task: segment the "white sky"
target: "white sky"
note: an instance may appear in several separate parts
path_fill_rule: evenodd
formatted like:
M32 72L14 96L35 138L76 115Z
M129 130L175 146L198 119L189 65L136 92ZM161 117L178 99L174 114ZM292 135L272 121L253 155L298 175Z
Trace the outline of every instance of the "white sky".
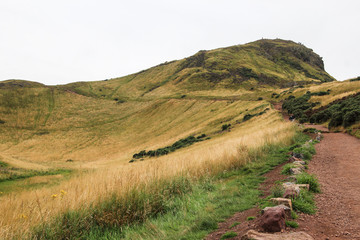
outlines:
M23 79L36 81L51 85L79 81L88 81L119 77L145 69L163 62L187 57L202 49L206 50L250 42L263 38L280 38L302 43L311 48L324 59L326 70L339 80L360 76L360 0L304 0L300 1L280 0L155 0L148 1L142 0L123 1L118 0L0 0L0 80L13 79Z

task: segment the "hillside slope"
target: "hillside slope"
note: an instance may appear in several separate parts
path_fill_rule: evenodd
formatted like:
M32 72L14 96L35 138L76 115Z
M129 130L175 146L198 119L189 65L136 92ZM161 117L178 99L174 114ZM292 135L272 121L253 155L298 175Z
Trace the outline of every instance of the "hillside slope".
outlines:
M335 81L324 69L324 64L321 57L308 48L294 42L277 39L275 40L261 40L246 44L206 51L201 51L190 57L177 61L167 62L135 74L109 80L94 82L73 83L60 87L88 96L126 100L141 97L155 98L160 97L179 97L185 94L196 95L217 95L242 94L250 92L255 88L264 88L269 87L278 88L289 87L306 83L315 83Z

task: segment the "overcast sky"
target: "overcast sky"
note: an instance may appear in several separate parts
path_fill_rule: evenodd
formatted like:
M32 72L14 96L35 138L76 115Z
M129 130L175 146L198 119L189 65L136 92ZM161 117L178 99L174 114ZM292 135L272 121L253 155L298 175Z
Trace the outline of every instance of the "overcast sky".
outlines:
M201 50L206 50L250 42L263 38L280 38L302 43L311 48L323 58L326 70L339 81L360 75L360 0L304 0L300 1L282 0L158 0L134 0L130 1L110 0L0 0L0 80L13 79L22 79L40 82L51 85L80 81L88 81L119 77L145 69L163 62L187 57Z

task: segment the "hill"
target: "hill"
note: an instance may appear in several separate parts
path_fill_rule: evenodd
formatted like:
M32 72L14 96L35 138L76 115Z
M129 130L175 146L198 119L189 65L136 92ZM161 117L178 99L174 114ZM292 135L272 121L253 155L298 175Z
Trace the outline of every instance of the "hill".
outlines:
M65 85L49 86L31 82L16 80L0 82L0 192L3 204L1 219L5 219L0 228L0 237L7 236L19 237L19 229L27 229L22 234L44 221L49 221L70 210L75 211L101 203L106 199L115 196L127 199L127 194L140 186L148 187L159 186L153 191L159 192L164 182L183 177L187 180L180 184L175 182L174 188L207 176L226 175L227 171L241 166L264 155L273 145L293 143L296 128L290 123L285 122L270 103L287 99L292 95L301 96L309 90L313 92L330 90L327 96L311 96L310 100L325 103L327 98L337 99L351 91L359 92L359 81L337 82L324 71L324 65L320 57L310 49L290 41L278 40L260 40L249 44L200 52L186 59L165 63L129 76L109 80L90 82L79 82ZM113 220L104 215L104 227ZM33 213L33 206L41 206L40 213ZM166 191L178 192L167 188L164 195L171 197ZM4 209L12 208L17 210L10 213Z
M190 57L176 61L167 62L146 70L120 78L96 82L76 83L69 84L61 87L87 96L124 100L142 97L152 98L163 97L179 97L185 94L192 95L227 95L231 92L239 94L249 93L255 88L281 88L310 83L322 83L336 80L324 71L324 64L321 57L305 46L293 42L278 39L274 40L265 40L265 39L246 44L206 51L201 51Z

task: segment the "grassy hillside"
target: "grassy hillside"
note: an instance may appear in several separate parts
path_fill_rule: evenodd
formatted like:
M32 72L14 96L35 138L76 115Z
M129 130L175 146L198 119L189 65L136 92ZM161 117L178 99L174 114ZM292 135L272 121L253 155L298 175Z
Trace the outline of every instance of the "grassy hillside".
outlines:
M241 95L245 93L250 93L256 88L277 87L289 87L301 84L319 82L327 82L335 80L324 69L324 64L321 57L305 46L293 42L278 39L276 40L261 40L246 44L206 51L200 51L194 55L182 60L163 63L155 67L125 77L96 82L75 83L60 87L88 96L98 97L123 101L140 97L154 98L163 97L180 97L184 95L209 96L222 96L232 94Z
M262 155L274 144L288 144L292 142L295 131L294 125L283 121L281 117L273 108L270 102L283 100L292 94L298 96L310 89L332 88L333 99L345 94L360 82L354 81L346 83L333 82L333 78L325 72L321 58L310 49L290 41L278 40L261 40L248 44L200 52L186 59L165 63L129 76L103 81L74 83L61 86L47 86L33 82L14 80L0 82L0 180L0 196L2 203L0 207L0 238L23 237L36 226L45 222L53 223L57 217L76 216L84 211L97 217L106 228L115 220L102 207L114 197L119 206L124 202L138 201L135 194L164 191L172 192L163 196L169 197L176 194L176 179L183 178L192 183L238 168ZM154 157L137 158L135 162L129 162L135 153L165 148L182 139L203 134L207 135L203 140L174 150L168 154ZM153 199L155 206L150 204L148 212L140 219L148 218L161 199ZM175 182L175 186L169 190L166 184ZM10 208L14 211L5 211Z

